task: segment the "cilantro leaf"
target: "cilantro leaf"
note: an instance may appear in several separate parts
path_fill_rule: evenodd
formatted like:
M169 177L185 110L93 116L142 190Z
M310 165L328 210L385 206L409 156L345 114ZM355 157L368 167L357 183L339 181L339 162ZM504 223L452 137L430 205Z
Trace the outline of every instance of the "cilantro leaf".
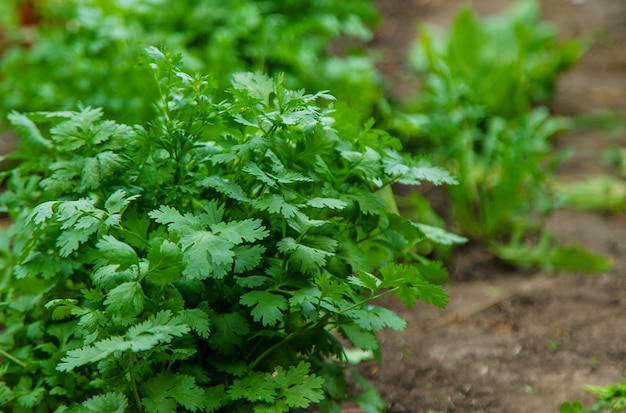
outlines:
M261 261L266 250L266 247L259 245L254 245L250 246L246 245L244 246L238 246L233 249L235 256L234 273L239 274L243 272L248 271L258 266Z
M92 345L68 351L57 366L57 370L66 372L74 370L77 367L96 362L105 358L115 352L123 352L131 349L132 345L130 342L125 341L123 337L117 336L113 336L97 342Z
M195 309L186 309L179 313L179 317L180 316L184 324L188 325L189 327L199 335L204 338L208 338L210 331L210 322L208 314L204 311L198 308Z
M236 312L220 314L213 312L210 315L212 325L214 326L213 331L209 338L210 345L217 350L226 354L229 354L236 351L239 346L243 343L243 336L247 335L251 328L242 314Z
M198 387L194 378L190 376L182 374L174 374L167 372L159 374L144 382L142 389L145 395L142 402L148 413L163 413L168 412L175 413L180 410L176 407L180 406L188 411L195 412L203 408L204 404L204 393L202 389Z
M145 296L140 282L136 281L130 281L121 284L109 291L106 296L104 303L108 308L108 310L115 313L138 315L143 310L144 306Z
M464 243L468 241L467 238L451 233L447 231L442 228L420 223L414 223L414 225L429 239L434 242L444 245L451 245Z
M366 330L362 328L357 325L351 324L345 324L340 327L341 331L350 342L355 346L362 349L367 350L378 350L379 346L378 342L374 334L370 331Z
M229 396L233 399L245 399L251 401L262 401L268 403L272 402L277 398L276 384L267 378L271 378L271 374L257 372L253 372L242 378L235 380L228 390Z
M139 259L135 250L127 244L118 240L114 237L110 235L105 235L97 242L96 246L102 254L104 259L110 263L118 264L118 270L121 271L126 269L132 265L138 265Z
M288 254L290 262L292 262L302 271L309 274L314 274L319 272L321 267L323 267L326 263L327 258L333 255L333 252L309 246L299 243L294 239L290 237L286 237L278 242L277 246L280 252Z
M265 291L251 291L241 296L240 303L247 306L254 307L251 313L255 321L260 321L265 326L274 326L284 318L281 310L287 310L287 300L282 296Z
M181 273L183 264L182 253L176 244L167 240L159 240L159 242L153 244L150 249L147 256L148 262L148 271L146 275L147 279L154 283L163 284L167 284L179 278Z
M273 375L279 392L279 397L284 398L285 404L291 408L304 408L308 406L312 403L318 403L325 397L322 388L325 379L310 373L311 367L309 363L301 361L297 366L291 366L286 372L279 365Z
M130 349L136 352L149 350L161 343L169 343L175 337L180 337L188 333L190 328L181 317L173 317L169 310L163 310L151 316L145 321L129 328L125 336Z
M94 396L82 403L82 406L90 413L124 413L128 407L128 402L126 396L120 393L106 393L106 394Z
M412 306L419 299L428 304L443 308L448 304L448 295L440 285L426 281L421 277L418 267L414 267L396 264L388 264L381 269L381 276L383 277L382 288L394 288L394 294L408 307Z

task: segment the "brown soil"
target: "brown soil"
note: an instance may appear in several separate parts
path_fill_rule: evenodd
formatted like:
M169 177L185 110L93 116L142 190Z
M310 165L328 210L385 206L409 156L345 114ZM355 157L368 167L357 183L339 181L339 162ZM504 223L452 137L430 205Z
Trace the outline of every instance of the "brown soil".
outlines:
M606 385L626 380L626 227L625 214L588 213L563 210L556 213L548 224L559 241L579 244L596 252L606 254L614 260L614 270L598 275L529 273L502 268L478 247L463 247L456 252L451 270L453 284L447 288L451 298L448 308L442 311L422 304L408 310L391 301L385 302L408 321L407 330L400 332L385 331L381 335L383 363L366 362L359 367L360 371L377 386L386 402L388 412L504 413L527 412L558 412L562 401L577 400L589 405L595 400L582 389L584 384ZM585 35L595 41L577 67L563 77L552 108L556 114L575 115L606 108L626 112L626 0L542 0L542 17L555 24L562 36ZM379 6L387 17L374 43L385 51L381 68L392 76L394 93L401 99L415 93L415 82L403 72L401 65L407 47L414 37L417 23L421 21L446 26L459 6L470 2L461 0L379 0ZM557 147L573 146L577 153L560 168L560 173L576 179L606 170L602 160L603 148L612 141L606 132L572 132L558 138ZM474 8L485 15L500 10L512 2L503 0L473 0Z

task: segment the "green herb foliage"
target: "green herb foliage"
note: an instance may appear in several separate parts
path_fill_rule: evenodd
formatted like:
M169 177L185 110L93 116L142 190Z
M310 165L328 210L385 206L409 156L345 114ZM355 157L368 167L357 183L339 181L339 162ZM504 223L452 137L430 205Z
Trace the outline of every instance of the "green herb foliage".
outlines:
M576 246L562 247L554 244L544 230L545 221L556 205L550 182L556 167L567 154L554 151L551 142L554 135L570 126L570 121L552 117L546 108L536 105L550 98L559 74L574 63L579 54L577 42L559 43L551 27L538 21L538 5L536 1L521 1L503 14L483 19L470 10L459 12L446 38L436 36L433 30L423 30L413 51L414 65L422 75L423 89L412 106L393 120L389 128L399 131L417 152L427 151L458 177L459 185L447 188L452 221L462 234L488 245L499 257L517 265L528 266L539 265L546 269L571 269L576 262L575 270L602 271L609 267L608 259L589 253ZM581 253L580 259L572 261L571 256Z
M145 47L163 44L182 53L187 71L207 73L224 89L228 86L230 74L240 71L261 71L272 74L281 72L285 74L284 84L294 88L304 87L310 90L331 89L332 93L367 112L379 97L378 78L372 59L358 43L371 39L370 27L378 21L378 14L370 1L313 0L304 2L287 0L258 1L254 0L132 0L42 0L37 2L38 25L25 30L13 30L3 56L3 63L0 67L0 110L3 119L8 111L75 110L79 101L86 105L103 108L107 116L122 122L146 121L153 116L151 103L157 92L144 82L150 71L136 69L136 59ZM340 55L330 55L329 50L333 42L340 37L351 39L354 45Z
M282 79L246 72L234 75L228 99L216 101L211 79L185 74L168 54L152 47L147 52L159 85L158 116L148 126L128 126L105 119L101 110L87 107L77 112L12 113L11 122L31 149L14 154L22 163L6 174L8 190L0 198L15 222L3 235L0 321L4 327L0 335L0 403L10 412L282 412L319 402L323 411L337 411L336 401L347 397L342 366L344 343L379 355L376 333L384 328L403 329L406 322L393 312L374 303L377 298L392 294L409 307L419 300L443 308L448 298L441 286L448 278L441 265L417 254L415 246L429 238L446 243L460 240L439 228L413 223L390 211L378 193L393 183L455 183L448 173L422 160L400 155L398 142L383 132L353 124L332 110L333 97L326 93L309 94L284 88ZM374 389L356 374L364 392L354 400L373 412L382 404Z
M622 413L626 412L626 382L618 384L605 386L600 386L586 385L585 388L588 392L594 395L597 399L596 403L591 407L584 407L579 401L569 402L564 402L560 408L560 413Z

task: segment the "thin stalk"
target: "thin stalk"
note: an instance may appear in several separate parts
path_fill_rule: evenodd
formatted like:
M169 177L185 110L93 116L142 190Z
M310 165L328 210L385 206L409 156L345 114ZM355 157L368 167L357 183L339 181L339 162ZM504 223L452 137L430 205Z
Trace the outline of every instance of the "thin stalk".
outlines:
M0 350L0 354L13 362L23 368L27 366L27 363L24 362L20 360L14 356L7 352L1 349Z
M320 325L326 323L331 316L332 315L328 314L315 322L308 322L296 331L267 349L252 362L249 367L252 369L258 365L262 360L278 348L294 339L300 334L308 329L315 328ZM373 295L348 307L342 309L336 313L338 315L359 307L369 302L393 293L399 289L399 287L390 289L376 295Z
M370 302L376 300L385 296L393 293L397 291L401 287L395 287L390 289L376 295L373 295L362 300L348 307L344 308L337 312L337 314L343 314Z
M129 363L129 373L133 395L136 403L138 412L140 413L144 413L143 406L142 406L134 373L134 366L135 356L131 352Z
M249 368L252 369L258 365L261 361L275 350L285 344L289 342L295 338L304 331L314 327L318 324L323 320L325 321L329 317L328 315L314 323L309 322L293 333L291 334L281 341L276 343L267 349L260 355L250 364Z

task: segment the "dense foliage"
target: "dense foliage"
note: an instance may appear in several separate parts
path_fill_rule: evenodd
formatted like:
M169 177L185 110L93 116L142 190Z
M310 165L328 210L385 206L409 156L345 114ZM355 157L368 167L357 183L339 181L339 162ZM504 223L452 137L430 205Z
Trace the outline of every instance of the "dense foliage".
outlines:
M602 271L610 267L607 259L595 256L575 246L558 247L544 230L544 222L556 205L550 180L564 155L555 151L550 142L555 134L568 127L567 120L552 117L546 108L538 105L548 100L554 89L558 75L573 64L580 53L576 41L559 44L554 29L538 20L538 5L534 0L517 3L506 13L483 19L471 10L460 11L446 36L437 36L434 29L423 29L413 50L413 65L421 76L423 88L415 103L391 122L391 128L401 131L408 143L421 153L425 150L458 177L459 185L447 188L454 227L468 237L486 243L501 258L522 266L538 265L550 269Z
M0 202L14 223L0 235L0 410L10 412L280 412L317 403L324 412L338 412L338 401L350 398L372 413L385 407L373 388L354 371L363 394L349 394L344 363L353 348L380 359L376 333L384 328L403 329L406 323L390 310L377 306L377 298L392 294L409 307L419 300L441 307L446 305L446 270L426 256L434 245L453 245L465 239L446 232L426 201L413 193L411 221L398 214L391 185L447 184L454 228L489 247L508 262L554 269L606 270L607 261L572 246L555 246L542 224L555 205L551 177L562 156L552 152L551 138L571 123L551 116L541 105L550 98L558 75L576 61L580 52L575 42L559 43L552 28L538 22L537 2L525 1L501 17L484 20L467 10L459 14L446 39L424 28L412 62L425 86L415 103L378 123L401 134L417 156L404 154L399 141L367 120L383 94L371 51L361 47L379 17L370 1L212 0L40 0L26 27L7 31L0 39L0 112L19 136L19 150L9 156L11 169L1 175L6 188ZM26 23L14 13L19 0L0 3L0 22L11 30ZM456 178L425 160L426 156L452 171ZM173 59L165 50L181 53Z
M311 1L271 0L198 1L194 0L42 0L37 2L37 25L15 31L18 19L7 10L3 19L8 28L6 36L8 40L0 68L0 113L4 116L11 110L27 111L42 110L76 110L76 101L104 109L106 115L116 120L133 123L150 119L153 115L151 103L157 93L144 79L150 75L148 70L136 70L136 58L145 47L164 45L183 54L185 70L210 74L224 90L231 74L240 71L262 71L269 74L284 73L286 86L296 88L305 87L310 91L329 90L345 102L368 111L380 95L377 75L372 59L354 41L368 41L371 36L370 27L378 21L378 14L370 1L315 0ZM333 41L339 38L353 39L354 47L347 47L344 55L331 54L329 50ZM17 0L9 0L4 7L8 9Z
M596 386L588 385L584 388L596 397L597 401L592 407L584 407L579 401L569 402L564 402L560 408L560 413L622 413L626 412L626 382L603 386Z
M247 72L234 75L228 99L216 101L211 78L187 75L164 53L153 47L148 50L161 92L156 105L160 114L147 127L124 125L104 118L101 110L87 107L77 112L11 113L10 120L29 148L13 155L22 161L8 174L8 189L1 197L15 223L3 234L0 322L4 327L0 335L2 359L0 405L12 412L163 412L202 411L281 412L319 402L323 411L338 411L334 401L346 398L346 382L341 364L345 343L377 355L378 343L374 333L384 328L403 329L406 323L392 311L375 305L374 300L391 293L409 307L418 300L444 307L448 298L440 285L448 279L442 266L417 254L414 246L426 239L447 243L463 241L441 229L411 222L392 212L378 193L393 183L455 183L447 172L397 152L398 142L383 132L342 121L332 110L327 93L307 94L285 88L281 80ZM367 397L356 398L370 412L381 408L380 400L364 385Z

